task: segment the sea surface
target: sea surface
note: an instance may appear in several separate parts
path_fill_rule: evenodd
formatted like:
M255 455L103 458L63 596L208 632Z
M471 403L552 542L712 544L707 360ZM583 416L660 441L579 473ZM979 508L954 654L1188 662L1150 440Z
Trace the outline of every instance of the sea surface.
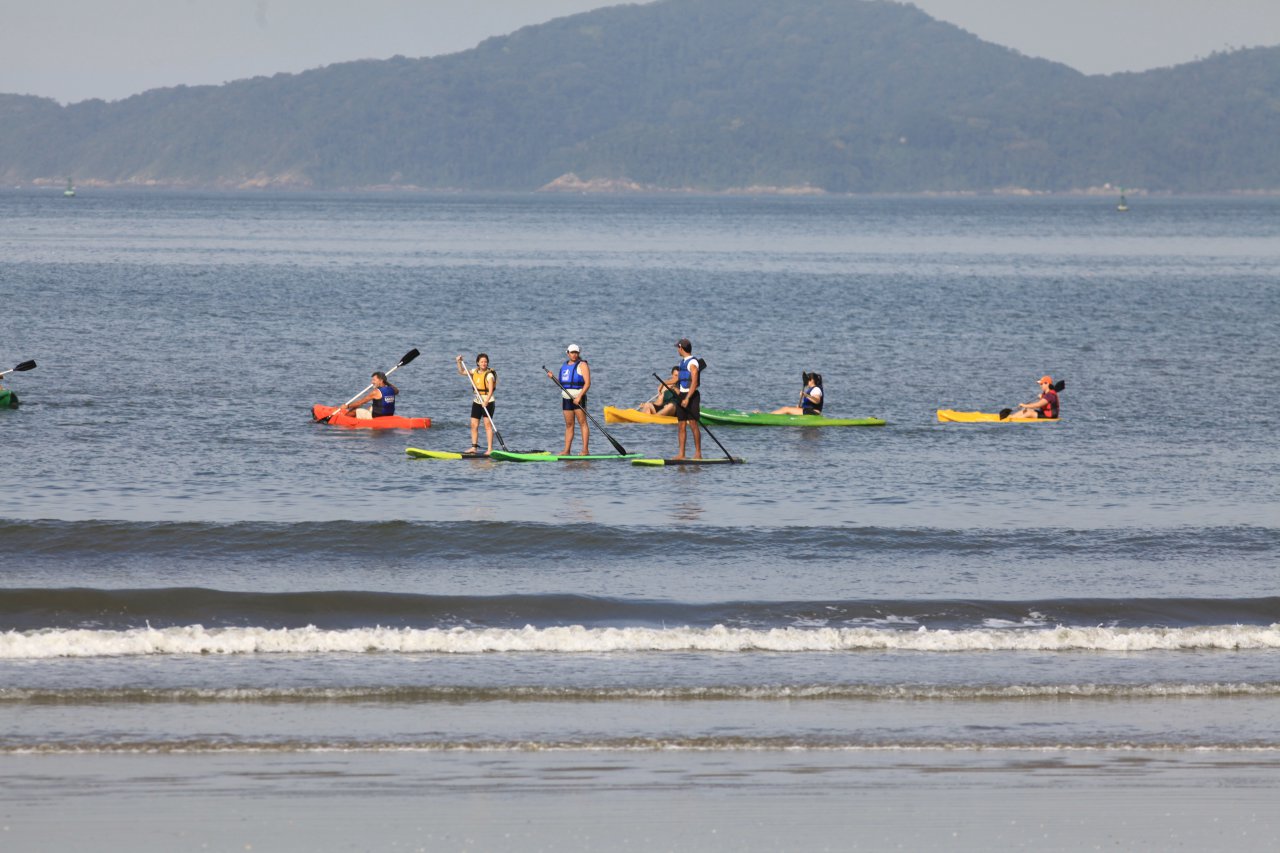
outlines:
M1073 788L1100 810L1138 786L1167 817L1146 834L1091 836L1088 820L1053 824L1039 846L1070 849L1083 839L1170 850L1206 826L1192 794L1213 786L1272 804L1280 797L1280 456L1273 387L1280 372L1280 199L1138 198L1127 214L1096 198L871 198L310 195L0 191L0 371L32 357L39 367L2 378L23 403L0 420L0 770L0 819L25 849L89 849L111 838L111 819L158 795L186 805L189 826L218 813L209 802L296 802L341 793L376 814L431 791L454 848L510 846L466 832L494 824L547 849L849 848L825 834L831 801L913 805L930 789L976 801L947 800L960 826L998 801ZM496 425L511 448L558 450L564 438L558 394L544 374L576 342L593 369L591 451L609 451L601 425L630 452L674 456L676 427L604 424L603 405L633 406L653 394L684 336L704 359L703 406L768 409L797 402L803 370L824 375L828 415L885 418L884 428L712 428L702 453L743 457L746 465L642 468L616 461L547 464L409 459L404 448L466 449L470 392L453 359L488 352L499 377ZM311 422L310 405L343 403L414 347L422 355L393 374L401 413L433 419L423 432L348 430ZM993 411L1034 399L1042 373L1067 381L1058 424L939 424L937 408ZM863 843L945 839L978 850L994 840L924 823L871 824ZM1280 821L1265 807L1223 829L1236 849L1275 849ZM597 835L489 820L581 804ZM720 808L732 797L783 817L827 815L785 836ZM102 818L92 836L48 820L50 800ZM645 803L670 823L628 833L623 803ZM222 823L210 837L243 849Z

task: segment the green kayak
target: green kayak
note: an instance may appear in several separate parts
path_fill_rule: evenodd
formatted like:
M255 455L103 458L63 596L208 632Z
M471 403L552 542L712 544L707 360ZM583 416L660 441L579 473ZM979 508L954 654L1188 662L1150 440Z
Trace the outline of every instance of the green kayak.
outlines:
M19 405L19 400L17 394L7 389L0 389L0 409L16 409Z
M884 426L886 421L876 417L854 418L833 418L820 415L782 415L763 412L750 412L728 409L718 409L703 407L701 411L701 421L710 424L762 426L823 427Z
M490 458L497 460L521 462L585 461L623 459L630 459L642 456L640 453L628 454L559 455L548 453L524 453L496 450L491 453Z

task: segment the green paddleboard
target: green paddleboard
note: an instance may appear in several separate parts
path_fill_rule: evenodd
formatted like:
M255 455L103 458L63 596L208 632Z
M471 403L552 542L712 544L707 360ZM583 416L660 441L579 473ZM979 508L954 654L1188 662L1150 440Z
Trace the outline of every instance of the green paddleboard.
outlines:
M491 453L491 458L504 461L529 462L578 461L629 459L639 458L642 454L637 453L629 454L558 455L547 453L525 453L496 450Z
M405 452L410 458L431 459L455 460L466 459L481 459L488 458L485 454L479 453L430 450L408 447Z
M886 421L876 417L853 418L833 418L820 415L781 415L763 412L748 412L730 409L718 409L703 407L700 413L701 422L720 425L777 426L804 427L823 427L884 426Z

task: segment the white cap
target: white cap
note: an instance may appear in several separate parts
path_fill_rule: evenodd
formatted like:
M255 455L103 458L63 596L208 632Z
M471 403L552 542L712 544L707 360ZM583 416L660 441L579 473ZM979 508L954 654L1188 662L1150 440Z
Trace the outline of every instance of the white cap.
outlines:
M580 353L580 347L576 344L570 344L567 348L567 352Z

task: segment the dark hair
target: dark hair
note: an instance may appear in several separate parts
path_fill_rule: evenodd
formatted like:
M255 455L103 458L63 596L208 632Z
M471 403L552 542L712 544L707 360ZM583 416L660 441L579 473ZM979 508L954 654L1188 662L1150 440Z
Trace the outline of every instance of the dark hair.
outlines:
M686 352L692 354L692 346L690 341L686 338L682 338L677 342L677 346L684 350Z
M476 355L476 362L478 363L480 359L489 360L489 354L482 352Z
M814 372L802 372L802 377L805 384L812 380L817 387L821 388L823 383L821 374Z
M371 374L371 376L377 378L385 384L388 384L387 374L381 371L376 371Z

